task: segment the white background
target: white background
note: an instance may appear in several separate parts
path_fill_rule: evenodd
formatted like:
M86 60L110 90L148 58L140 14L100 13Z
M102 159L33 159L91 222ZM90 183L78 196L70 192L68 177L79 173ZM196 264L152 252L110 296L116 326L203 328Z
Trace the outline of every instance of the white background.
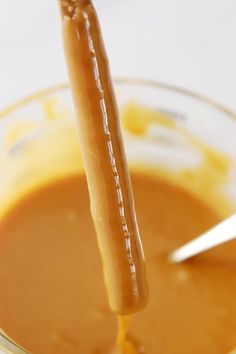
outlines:
M236 9L236 0L93 0L101 18L102 26L111 64L113 76L130 76L155 79L182 86L209 96L236 111L236 23L235 19ZM0 108L13 101L40 88L67 80L61 42L59 17L56 0L0 0Z

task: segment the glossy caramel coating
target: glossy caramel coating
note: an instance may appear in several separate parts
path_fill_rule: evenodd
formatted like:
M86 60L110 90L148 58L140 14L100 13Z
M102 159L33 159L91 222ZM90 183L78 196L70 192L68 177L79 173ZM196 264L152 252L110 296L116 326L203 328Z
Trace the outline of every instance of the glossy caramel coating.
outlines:
M91 210L102 258L105 281L111 309L115 312L121 314L127 314L135 312L144 307L147 302L148 295L145 270L145 261L135 213L132 189L129 176L120 125L119 114L110 74L108 62L105 51L98 21L95 10L90 1L74 1L60 1L63 25L63 36L69 76L78 122L81 147L89 190L91 205Z

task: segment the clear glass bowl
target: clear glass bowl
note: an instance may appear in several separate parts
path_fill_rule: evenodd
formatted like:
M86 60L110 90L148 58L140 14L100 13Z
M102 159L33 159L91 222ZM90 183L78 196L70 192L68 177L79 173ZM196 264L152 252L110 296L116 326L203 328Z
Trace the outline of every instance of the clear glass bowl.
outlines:
M155 169L156 173L162 174L202 197L209 203L214 204L219 201L219 211L228 214L235 209L236 197L236 116L215 102L184 90L158 83L144 81L120 79L115 81L115 85L119 106L122 111L128 105L134 106L138 104L152 109L159 113L159 119L153 118L151 113L149 118L141 115L135 116L135 109L133 110L132 121L125 122L124 134L127 154L130 164ZM12 105L0 114L0 197L1 203L0 210L16 197L36 184L40 179L45 181L56 176L71 173L77 169L82 168L72 103L70 92L67 85L60 85L35 94ZM142 126L141 131L133 131L132 126ZM42 150L46 149L43 155Z
M220 105L210 100L182 89L159 83L128 79L119 79L114 82L120 109L123 114L122 122L126 148L129 164L134 168L138 166L164 176L194 193L216 209L224 216L234 212L236 208L236 116ZM68 86L65 84L39 92L14 104L0 113L0 219L8 206L38 183L73 173L83 168L77 136L72 100ZM132 118L127 119L127 113L132 111ZM138 105L146 108L141 108L142 114L137 109Z

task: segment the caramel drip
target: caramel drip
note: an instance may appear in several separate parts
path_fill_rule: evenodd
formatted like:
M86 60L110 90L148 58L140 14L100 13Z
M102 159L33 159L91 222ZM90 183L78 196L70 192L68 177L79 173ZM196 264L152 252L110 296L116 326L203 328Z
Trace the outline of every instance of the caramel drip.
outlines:
M118 316L118 325L117 344L117 354L138 354L138 352L133 343L129 340L127 336L128 332L129 325L131 320L131 317L129 316Z

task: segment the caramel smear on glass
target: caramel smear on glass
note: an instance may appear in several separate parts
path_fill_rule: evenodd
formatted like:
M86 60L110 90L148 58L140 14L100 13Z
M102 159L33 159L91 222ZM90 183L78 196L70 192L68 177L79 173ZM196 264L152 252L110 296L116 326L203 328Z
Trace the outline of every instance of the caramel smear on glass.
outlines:
M132 189L129 176L126 157L122 138L119 115L108 64L97 16L91 1L85 0L71 0L69 1L59 1L62 17L64 46L71 88L78 121L81 147L90 196L91 210L102 258L105 282L111 309L118 314L130 314L143 308L147 302L148 295L145 270L145 261L135 213Z

